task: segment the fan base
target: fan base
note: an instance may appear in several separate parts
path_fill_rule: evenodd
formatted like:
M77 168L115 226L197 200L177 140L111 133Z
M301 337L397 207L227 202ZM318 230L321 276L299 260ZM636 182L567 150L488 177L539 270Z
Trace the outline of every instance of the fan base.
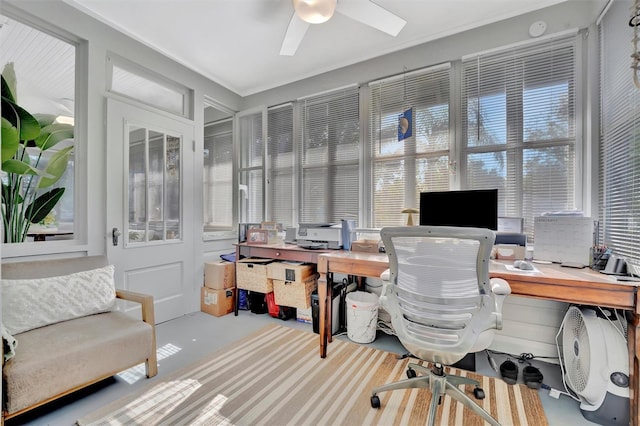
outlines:
M601 425L620 426L628 426L630 419L630 399L627 397L623 397L607 392L601 405L597 407L588 404L584 402L579 405L584 418L590 421Z

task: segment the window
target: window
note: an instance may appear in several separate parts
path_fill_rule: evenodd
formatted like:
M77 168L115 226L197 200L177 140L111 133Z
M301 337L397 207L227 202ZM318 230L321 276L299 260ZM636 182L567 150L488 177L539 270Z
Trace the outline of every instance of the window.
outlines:
M233 122L231 117L204 124L204 153L203 190L204 232L229 231L233 229ZM208 115L208 111L214 108L206 106L205 111L205 121Z
M132 99L177 115L190 118L191 93L188 89L176 83L167 80L127 61L111 55L108 59L110 65L111 77L109 90Z
M267 156L269 203L269 220L281 223L285 227L291 227L298 224L294 224L295 158L293 131L293 107L290 103L269 109L268 114L268 137Z
M151 241L166 240L178 240L182 238L181 231L181 174L180 166L182 162L181 141L180 137L132 124L128 124L129 164L128 187L128 227L127 244L138 244Z
M371 223L376 227L402 225L406 219L401 213L402 208L419 206L419 192L445 190L449 189L450 136L449 123L450 87L450 66L447 64L371 83L370 119L371 133L369 152L371 166L372 218ZM404 114L411 120L409 130L399 129L400 114Z
M634 86L632 78L631 60L629 50L632 32L628 26L620 24L629 21L629 12L632 1L614 2L600 23L601 57L601 134L600 175L601 179L600 194L601 211L600 215L603 240L617 254L637 265L640 260L640 89Z
M240 156L238 170L239 176L240 194L239 199L240 223L258 223L264 220L265 193L264 170L265 166L264 139L263 111L240 114L238 118L238 136L240 147Z
M77 43L67 40L24 24L4 15L0 15L2 41L0 48L1 67L3 71L7 64L13 64L18 88L17 93L17 104L33 115L44 114L53 116L57 122L75 125L76 55ZM78 171L75 166L75 152L85 148L78 146L77 127L75 138L64 141L45 151L43 157L38 159L36 154L30 153L32 166L39 162L38 168L42 168L58 151L69 145L74 145L64 174L53 186L53 188L65 188L63 196L46 218L41 223L30 226L28 240L73 239L76 234L76 180ZM52 187L38 190L38 194L49 191ZM8 177L4 172L1 178L5 184ZM27 184L28 179L22 182Z
M525 218L525 233L533 237L534 217L546 212L576 209L576 191L579 186L576 181L576 122L575 99L576 35L526 47L519 47L495 53L482 54L463 61L462 99L461 189L484 189L499 188L499 215Z
M301 169L299 223L329 223L338 222L343 219L357 219L359 211L359 142L360 138L359 119L359 96L356 86L299 100L298 105L301 126L300 131L301 149L299 162Z

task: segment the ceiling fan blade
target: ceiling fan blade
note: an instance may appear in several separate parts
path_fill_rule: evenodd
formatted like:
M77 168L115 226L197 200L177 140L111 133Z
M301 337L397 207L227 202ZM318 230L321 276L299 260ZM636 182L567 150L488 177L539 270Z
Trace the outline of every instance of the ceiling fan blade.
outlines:
M339 1L337 5L337 11L350 18L389 34L395 36L399 33L406 24L405 20L368 0L350 0L348 1Z
M300 44L310 24L300 19L295 12L293 15L289 23L281 48L280 55L287 56L293 56Z

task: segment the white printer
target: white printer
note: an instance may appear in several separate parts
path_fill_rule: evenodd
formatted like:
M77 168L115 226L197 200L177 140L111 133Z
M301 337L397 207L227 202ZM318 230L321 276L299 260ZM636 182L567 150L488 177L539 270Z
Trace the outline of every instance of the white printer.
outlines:
M321 223L301 223L297 229L296 234L296 241L297 245L304 248L327 249L341 249L343 244L342 241L341 224Z

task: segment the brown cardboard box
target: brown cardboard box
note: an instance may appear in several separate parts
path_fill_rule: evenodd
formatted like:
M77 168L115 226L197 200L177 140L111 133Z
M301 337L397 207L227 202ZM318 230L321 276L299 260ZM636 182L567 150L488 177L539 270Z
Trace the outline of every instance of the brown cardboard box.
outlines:
M235 287L235 262L219 261L214 262L206 262L204 268L204 286L212 289L219 290Z
M234 289L215 290L205 287L201 287L201 311L216 316L223 316L234 311Z
M306 281L306 279L316 273L316 264L302 264L294 262L284 262L274 262L267 265L267 277L271 279L292 282L301 282Z
M359 240L351 242L351 251L363 252L374 253L378 253L379 249L378 240L368 240Z
M274 290L272 280L267 279L267 265L273 261L272 259L252 258L240 259L236 264L236 286L241 289L263 293L268 293Z

